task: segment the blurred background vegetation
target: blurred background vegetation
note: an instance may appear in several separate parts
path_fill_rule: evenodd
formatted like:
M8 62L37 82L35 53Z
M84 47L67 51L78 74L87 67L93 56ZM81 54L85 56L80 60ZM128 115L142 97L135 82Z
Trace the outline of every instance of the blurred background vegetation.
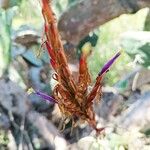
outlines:
M0 74L1 78L8 78L10 79L26 90L31 86L49 93L54 81L50 81L51 70L49 67L49 60L45 51L40 49L41 42L41 38L43 35L43 21L41 11L40 1L36 0L0 0L1 9L0 10ZM117 88L124 92L127 89L128 79L125 78L132 72L138 68L150 69L150 8L144 8L133 14L124 14L102 25L93 31L78 43L76 55L80 55L80 51L84 49L92 49L92 52L88 59L88 64L92 79L94 81L100 69L118 50L122 50L122 55L113 66L105 78L105 85L110 86L117 86ZM61 17L62 12L66 11L71 6L78 2L78 0L53 0L53 7L58 19ZM7 146L8 139L7 134L2 130L0 133L0 145ZM38 109L42 112L42 109L47 109L43 102ZM117 141L113 138L120 138L119 135L112 135L112 142ZM38 103L35 97L30 97L32 102L37 104ZM33 148L38 149L38 143L35 147ZM118 147L122 144L116 144ZM126 150L126 142L124 148Z
M115 53L122 48L123 52L121 57L115 65L114 65L112 70L108 73L107 77L106 84L112 85L121 78L120 77L125 75L123 71L129 71L133 69L132 67L127 64L134 60L135 56L138 52L133 52L132 47L136 41L135 37L123 37L123 34L128 31L148 31L149 26L146 19L150 9L146 8L139 11L135 14L125 14L102 25L98 28L91 32L95 33L98 39L94 46L92 55L90 56L88 61L93 80L95 79L100 69L107 60ZM39 36L42 36L42 30L43 22L40 10L40 2L30 1L21 0L15 1L11 0L9 5L7 9L1 9L1 42L0 46L1 50L0 60L1 72L2 75L2 68L4 73L8 68L8 66L11 60L11 49L13 44L11 39L15 36L16 33L29 27L40 32ZM73 4L77 1L69 0L58 0L60 1L55 0L53 3L54 9L56 13L58 20L62 12L64 11ZM150 66L148 60L143 60L146 61L144 66L146 67ZM145 40L140 38L141 42L135 49L138 49L138 47L143 45L142 40ZM127 39L124 39L124 43L120 40L122 37ZM131 43L129 38L133 38ZM88 39L92 44L92 40ZM130 49L126 48L130 46ZM129 53L132 52L131 56Z

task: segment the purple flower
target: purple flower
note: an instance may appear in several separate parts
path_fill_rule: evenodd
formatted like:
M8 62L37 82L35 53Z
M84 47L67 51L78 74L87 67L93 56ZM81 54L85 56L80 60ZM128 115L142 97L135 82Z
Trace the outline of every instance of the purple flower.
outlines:
M53 103L56 103L56 101L53 97L46 94L42 92L34 90L35 89L31 88L28 90L28 94L29 94L33 93L37 95L43 99Z
M121 55L121 54L120 50L118 53L105 64L99 73L99 77L100 76L104 73L107 72L116 59Z

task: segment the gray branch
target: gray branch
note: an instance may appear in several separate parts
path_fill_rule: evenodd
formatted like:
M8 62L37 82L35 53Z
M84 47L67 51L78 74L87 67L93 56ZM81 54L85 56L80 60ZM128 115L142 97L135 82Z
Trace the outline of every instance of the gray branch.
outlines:
M121 14L134 13L141 9L145 7L150 7L150 0L82 0L77 3L71 7L65 12L64 12L60 18L58 26L61 33L63 39L70 42L75 45L77 45L79 41L95 28L117 17L121 15Z

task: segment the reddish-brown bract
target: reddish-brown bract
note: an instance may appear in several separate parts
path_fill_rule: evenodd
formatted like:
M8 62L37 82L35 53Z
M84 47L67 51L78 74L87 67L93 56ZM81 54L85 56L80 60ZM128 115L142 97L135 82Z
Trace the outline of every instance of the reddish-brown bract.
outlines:
M58 105L61 111L65 116L74 119L73 123L77 120L87 121L97 132L97 133L101 131L103 129L97 129L96 124L95 118L95 114L93 110L93 101L97 95L102 93L101 90L102 84L101 86L101 81L106 72L105 72L97 77L96 82L91 92L88 93L88 87L90 83L90 76L88 70L86 59L87 59L87 55L83 53L81 55L79 65L79 74L78 81L75 81L72 76L68 66L67 60L65 55L62 43L60 39L60 37L56 24L56 20L52 11L51 4L50 0L42 0L42 11L45 22L45 29L46 41L45 43L49 54L51 59L50 60L52 66L56 73L55 78L58 82L53 91L53 96L57 102Z

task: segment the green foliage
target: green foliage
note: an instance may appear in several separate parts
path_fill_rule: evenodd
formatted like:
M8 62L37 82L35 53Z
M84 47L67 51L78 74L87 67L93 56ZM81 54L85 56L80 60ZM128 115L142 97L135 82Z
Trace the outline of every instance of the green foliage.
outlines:
M91 33L85 37L85 38L80 41L77 47L77 54L79 58L81 53L83 51L85 51L90 52L93 46L94 47L95 47L97 43L98 39L98 37L96 33L93 32Z
M11 49L11 28L13 16L15 15L16 9L15 7L11 8L6 10L0 9L0 30L1 28L0 33L0 59L1 69L4 74L6 73L8 68L9 68L9 66L11 59L10 53Z
M34 9L33 8L33 1L19 0L10 0L9 3L9 8L5 9L0 8L0 75L5 74L7 74L11 60L11 55L12 41L11 37L12 37L13 30L24 24L34 24L35 27L40 27L37 25L35 26L36 23L41 21L37 20L39 19L40 10L38 11ZM17 10L20 10L21 14L17 13L20 12ZM30 19L29 17L30 15ZM40 23L39 25L41 25ZM36 6L37 8L37 5ZM36 19L33 19L34 18Z
M21 4L22 0L10 0L9 3L10 8L11 7L18 6Z
M15 6L19 6L21 4L22 0L1 0L0 3L0 7L6 10Z
M150 68L150 43L147 43L145 44L138 49L140 49L144 56L143 55L144 59L143 57L144 60L144 63L142 65L146 67Z
M41 17L42 19L41 8L39 1L36 2L32 0L22 0L18 8L19 8L18 11L17 15L13 18L12 27L13 29L17 30L20 26L24 25L28 25L34 27L34 29L38 29L38 30L42 28L42 26L41 28L43 21L42 23L43 19L42 21Z
M94 51L92 55L89 59L89 67L94 81L95 77L96 79L97 74L100 70L103 65L110 59L120 48L124 50L124 46L122 46L122 42L120 39L122 34L126 32L131 30L136 31L142 31L144 27L146 17L148 10L149 9L143 9L141 10L135 14L131 15L122 15L119 17L113 20L112 20L105 24L101 26L100 26L99 30L100 30L98 35L99 37L98 43L96 47L95 46ZM106 83L112 85L116 82L117 82L120 77L126 75L123 73L131 71L132 68L127 65L133 60L126 54L124 52L121 57L117 61L110 70L111 71L107 74ZM127 48L128 49L127 47L125 50L125 52ZM125 45L128 46L128 44ZM128 50L131 51L131 50L132 49Z
M145 31L150 31L150 8L147 14L145 23L144 28Z
M132 59L141 65L147 68L150 68L150 41L149 43L150 37L148 32L131 32L131 34L127 34L123 40L122 41L122 45L125 50L129 55Z
M0 130L0 149L4 149L5 145L6 147L9 141L8 137L7 132L6 132L2 130Z

